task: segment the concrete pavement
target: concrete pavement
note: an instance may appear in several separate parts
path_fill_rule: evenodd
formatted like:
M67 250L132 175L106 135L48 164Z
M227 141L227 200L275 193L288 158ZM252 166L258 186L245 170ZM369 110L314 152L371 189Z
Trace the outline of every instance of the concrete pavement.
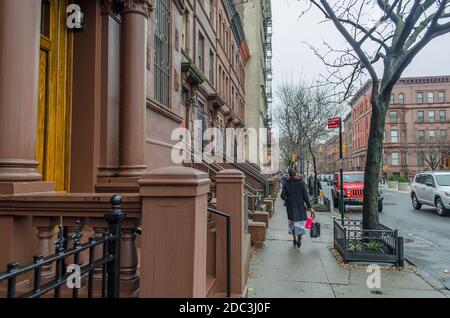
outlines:
M322 236L318 239L312 239L306 237L300 250L293 246L292 239L287 232L287 222L285 209L280 198L276 203L276 213L271 220L266 243L264 248L257 251L252 258L248 285L250 298L332 298L375 297L408 297L441 298L450 297L448 293L436 289L412 270L392 271L381 271L381 289L376 292L367 288L366 282L369 275L364 269L338 265L330 250L332 246L332 213L316 213L318 220L321 224Z

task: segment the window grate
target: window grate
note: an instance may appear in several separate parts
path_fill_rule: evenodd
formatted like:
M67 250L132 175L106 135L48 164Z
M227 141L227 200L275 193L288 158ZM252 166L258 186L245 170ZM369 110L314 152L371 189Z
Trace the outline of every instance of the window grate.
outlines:
M155 100L164 105L169 106L170 96L170 56L169 52L170 44L169 46L170 36L170 4L169 0L156 0L155 17L156 23L155 38Z

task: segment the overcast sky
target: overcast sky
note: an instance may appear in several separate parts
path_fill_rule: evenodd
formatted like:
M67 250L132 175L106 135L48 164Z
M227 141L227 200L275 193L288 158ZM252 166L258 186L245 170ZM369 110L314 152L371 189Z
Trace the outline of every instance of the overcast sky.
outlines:
M305 7L304 1L292 0L272 0L273 18L273 60L274 76L273 87L275 92L278 85L284 80L296 80L301 78L307 82L318 78L318 73L327 74L324 65L302 41L305 41L318 48L323 48L323 41L336 46L342 46L344 42L341 36L331 23L318 23L323 21L323 14L319 13L317 9L313 9L300 19L299 15ZM446 75L450 75L450 33L444 36L434 40L419 54L402 76ZM277 101L275 96L275 105Z

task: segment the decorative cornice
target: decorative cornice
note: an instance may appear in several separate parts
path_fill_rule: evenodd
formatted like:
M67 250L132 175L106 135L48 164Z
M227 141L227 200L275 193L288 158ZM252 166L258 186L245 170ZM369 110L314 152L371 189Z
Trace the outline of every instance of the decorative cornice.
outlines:
M153 0L115 0L122 14L131 13L139 14L144 15L148 19L152 11L154 11L155 5L155 1Z
M195 64L190 61L186 62L183 62L181 66L182 66L181 69L182 71L185 75L185 80L189 82L192 85L199 85L203 83L206 79L203 74L198 68Z
M210 101L215 111L216 109L218 112L225 103L221 97L219 95L215 94L210 94L212 95L208 95L207 99Z

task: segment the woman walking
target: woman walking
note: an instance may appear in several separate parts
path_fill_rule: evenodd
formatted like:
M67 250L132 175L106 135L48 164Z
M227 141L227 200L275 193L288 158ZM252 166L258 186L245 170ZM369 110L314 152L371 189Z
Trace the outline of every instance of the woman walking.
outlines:
M307 216L306 209L308 208L313 216L314 212L310 203L305 183L301 177L297 176L295 169L289 169L289 174L290 178L283 184L283 189L280 197L284 200L287 211L289 223L289 234L293 235L293 244L300 248L302 240L302 236L306 233L305 224L306 226Z

